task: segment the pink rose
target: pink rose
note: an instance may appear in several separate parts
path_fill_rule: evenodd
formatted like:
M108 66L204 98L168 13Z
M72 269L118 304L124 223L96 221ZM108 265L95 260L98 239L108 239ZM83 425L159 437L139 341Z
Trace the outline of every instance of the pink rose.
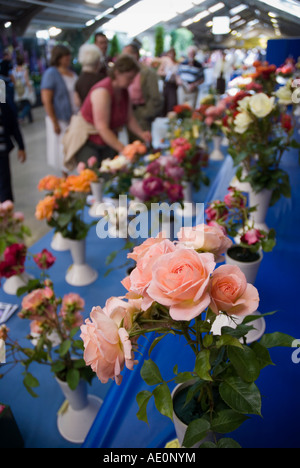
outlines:
M129 297L143 297L142 306L142 310L147 310L154 301L147 295L147 289L152 279L152 273L153 265L160 257L164 256L168 253L176 250L175 245L169 240L167 239L154 244L138 259L136 268L132 271L130 275L122 281L123 286L130 292Z
M53 304L52 301L54 294L53 290L48 287L36 289L23 298L22 303L22 310L18 315L22 318L28 318L32 320L37 320L41 322L45 321L49 323L56 319L56 304Z
M264 236L259 230L255 229L252 229L248 231L241 237L241 242L242 242L249 245L253 245L259 242Z
M170 202L177 202L183 200L184 196L183 189L182 185L178 184L174 184L167 182L164 183L166 189L168 198L169 198Z
M213 254L218 257L224 253L232 246L232 242L224 233L220 226L209 226L205 224L202 224L195 227L191 227L181 228L178 234L177 234L179 242L184 244L186 246L202 252L209 252Z
M20 222L23 222L24 220L24 214L21 212L14 212L13 217L16 220Z
M160 178L152 176L150 176L143 180L143 188L145 192L148 199L152 197L159 196L164 190L164 186L163 182Z
M213 117L209 116L205 118L205 123L207 126L211 126L214 122L214 121Z
M116 322L99 307L94 307L90 315L91 319L86 319L85 323L81 327L81 335L84 345L84 359L87 365L89 365L102 383L107 383L109 379L114 379L119 386L122 380L121 372L125 366L132 370L134 365L132 348L128 333L124 328L119 328Z
M148 288L147 293L152 300L168 307L171 318L178 321L189 321L198 316L207 308L211 301L210 296L208 291L209 287L210 276L215 267L214 256L208 253L199 254L193 250L182 248L178 248L173 252L160 256L151 269L152 271L152 279Z
M142 299L124 301L122 297L112 297L106 301L106 304L103 310L119 327L123 321L123 326L127 331L132 327L133 319L133 315L141 311L141 305Z
M127 257L132 259L137 262L149 249L153 245L161 242L166 239L166 237L164 233L159 233L156 238L149 238L144 241L141 245L134 247L133 252L128 254Z
M4 211L13 211L14 207L14 203L10 200L8 200L4 201L1 205L1 209Z
M79 162L77 166L77 172L80 174L84 169L85 171L86 166L84 162Z
M236 190L236 189L230 187L229 189L229 193L224 197L224 201L227 207L230 208L244 208L245 206L245 199L241 192Z
M218 315L221 311L225 312L229 315L244 316L252 314L257 310L259 303L259 297L257 289L252 285L247 283L245 275L242 272L237 266L227 265L223 265L215 270L212 276L211 283L211 290L210 292L212 300L210 307L214 313Z
M141 201L145 201L147 197L147 195L144 189L144 187L143 180L139 180L135 182L134 183L130 188L130 194L134 197L135 197Z
M88 159L87 164L89 168L91 168L96 165L98 161L96 156L92 156Z
M51 252L46 249L43 249L40 253L33 255L33 259L40 269L47 269L51 267L55 262L56 261L56 257L53 256Z

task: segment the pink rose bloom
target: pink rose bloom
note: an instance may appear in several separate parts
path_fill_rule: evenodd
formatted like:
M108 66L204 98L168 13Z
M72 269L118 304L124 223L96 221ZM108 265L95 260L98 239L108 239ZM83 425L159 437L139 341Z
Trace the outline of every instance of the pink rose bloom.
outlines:
M98 161L96 156L92 156L88 159L87 164L89 168L91 168L96 165Z
M85 171L86 166L84 162L79 162L77 166L77 172L80 174L84 169Z
M174 180L174 181L178 181L182 179L184 175L184 169L177 164L177 160L176 162L176 166L175 164L171 165L172 164L167 164L165 168L165 173L166 177L167 177Z
M183 187L179 184L172 184L166 181L165 186L169 200L172 202L177 202L184 199Z
M41 334L43 330L41 326L41 322L37 320L32 320L30 324L30 330L31 334Z
M8 200L4 201L1 205L1 209L4 211L13 211L14 207L14 203L10 200Z
M55 319L56 315L56 305L51 303L51 299L53 298L54 294L53 290L48 287L36 289L23 298L22 303L22 310L18 315L22 318L30 318L31 320L46 321L50 320L51 321Z
M141 245L134 247L133 252L128 254L127 257L132 259L137 262L149 249L153 245L161 242L166 239L166 235L163 233L159 233L156 238L149 238L144 241Z
M159 195L164 191L164 186L163 181L159 178L152 176L143 180L143 188L145 192L148 199Z
M130 292L129 297L143 297L142 306L142 310L147 310L152 305L153 301L147 294L147 289L152 279L152 273L153 265L157 259L167 254L176 250L174 243L167 239L154 244L138 259L136 268L132 271L130 275L122 281L123 286Z
M152 270L152 279L147 291L147 293L153 301L168 307L171 318L178 321L189 321L198 316L207 308L211 301L210 296L208 291L209 287L210 276L215 267L214 256L208 253L201 254L189 249L180 248L168 254L161 256L154 264Z
M218 257L226 252L232 245L232 241L226 236L222 230L219 225L215 226L209 226L205 224L202 224L195 227L191 227L181 228L178 234L177 234L179 242L182 243L187 247L192 248L198 251L205 252L209 252L213 254Z
M123 320L123 326L127 331L132 327L133 321L133 315L141 311L141 307L142 299L125 301L123 297L112 297L106 301L106 304L103 310L120 328L120 326Z
M259 297L257 289L252 285L247 283L245 275L242 272L237 266L227 265L223 265L215 270L212 276L211 283L211 291L210 291L212 300L210 307L215 314L219 315L220 311L225 312L229 315L242 316L249 315L257 311L259 303Z
M51 252L46 249L43 249L41 252L35 255L33 255L33 259L40 269L47 269L51 267L55 262L56 261L56 257L53 256Z
M132 371L134 364L132 348L128 333L124 328L119 328L115 321L105 313L105 311L99 307L94 307L90 315L91 319L86 319L85 323L81 327L81 335L84 345L84 359L87 365L89 365L102 383L107 383L109 379L114 379L119 386L122 380L121 372L125 366Z
M20 222L23 222L24 220L24 214L21 212L14 212L13 217L16 220Z
M159 161L156 160L152 162L147 166L146 171L147 172L154 176L156 176L160 173L161 169L161 165L160 165Z
M215 221L209 221L207 224L208 226L217 227L222 230L222 231L225 236L227 236L227 232L225 226L220 225L220 224Z
M207 126L211 126L214 122L214 121L213 117L209 116L205 118L205 123Z
M142 201L145 201L147 197L144 187L143 180L138 180L140 181L136 181L130 188L130 194L138 199Z
M248 231L241 237L241 241L246 244L251 245L253 245L259 242L264 236L258 229L252 229Z
M227 207L232 208L236 207L237 208L243 208L245 205L245 201L241 193L233 188L229 188L229 193L224 197L224 201Z

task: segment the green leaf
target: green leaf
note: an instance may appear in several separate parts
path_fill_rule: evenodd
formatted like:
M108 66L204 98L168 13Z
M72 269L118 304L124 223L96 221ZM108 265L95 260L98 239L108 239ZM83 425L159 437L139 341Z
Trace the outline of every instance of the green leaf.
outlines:
M179 384L179 383L183 383L192 380L194 378L193 374L190 372L182 372L177 375L175 379L175 382Z
M52 364L51 368L52 372L54 372L56 374L62 372L65 368L66 366L64 362L62 361L57 361L53 364Z
M40 385L39 382L31 373L27 372L25 375L23 382L25 386L32 388L38 387Z
M80 374L79 370L72 368L73 369L69 369L66 376L66 380L71 390L75 390L77 387L79 383L80 379Z
M222 335L217 339L216 346L218 348L220 348L224 346L232 346L240 348L242 348L242 345L238 339L230 335L229 335L225 334L227 335Z
M105 264L107 265L111 264L116 257L118 253L118 251L114 251L110 253L106 259Z
M163 384L159 385L154 389L153 393L155 401L155 405L157 409L162 415L166 416L172 420L173 420L173 406L171 394L167 384L164 382Z
M152 395L152 393L148 391L142 391L137 394L136 399L139 407L139 411L137 413L137 418L147 423L148 425L147 410L147 405Z
M154 348L166 335L164 334L157 337L153 340L153 341L151 345L148 353L149 355L149 357L152 352Z
M207 349L203 349L203 350L199 352L196 358L195 367L195 371L200 378L207 381L212 381L212 377L210 376L209 371L211 370L210 359L210 351Z
M77 359L79 360L75 360L73 363L74 368L76 369L80 369L86 366L86 364L84 360L85 359Z
M261 396L257 386L253 383L250 384L245 382L239 377L228 377L225 381L221 383L219 389L221 397L226 404L235 411L242 414L252 414L261 415Z
M294 338L289 335L278 332L273 332L275 333L267 334L263 335L263 336L260 341L261 345L265 346L266 348L281 347L292 347L292 345L295 340L295 338Z
M244 345L242 349L232 347L228 347L228 357L233 366L240 377L246 382L250 383L255 381L259 377L260 371L260 365L253 350L249 346Z
M59 349L59 353L61 357L65 356L69 350L71 346L71 340L67 339L68 340L63 341L60 346Z
M230 438L223 438L219 440L217 444L217 448L241 448L241 446L234 440Z
M255 342L250 345L251 349L255 352L257 361L258 361L261 369L268 366L269 365L274 365L271 359L270 354L267 348L263 346L260 342Z
M213 419L211 423L211 428L214 432L222 434L226 434L232 432L238 428L244 421L248 419L248 417L242 414L237 413L230 409L226 409L219 412Z
M183 446L188 448L192 447L206 437L208 432L210 428L210 424L207 420L202 418L203 419L198 419L193 421L189 424L185 434L183 442Z
M151 386L159 384L163 382L163 380L158 367L151 359L144 361L143 365L141 369L141 376L146 383Z

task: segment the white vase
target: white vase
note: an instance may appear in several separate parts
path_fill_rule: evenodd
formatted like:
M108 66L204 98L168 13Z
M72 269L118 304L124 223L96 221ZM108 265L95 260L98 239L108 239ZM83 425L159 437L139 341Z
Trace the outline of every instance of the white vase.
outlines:
M69 242L73 264L69 267L65 278L67 283L73 286L84 286L88 285L92 283L97 279L98 275L97 271L92 268L87 264L86 259L86 239L78 240L71 240L70 238Z
M176 434L179 443L181 448L184 448L183 443L183 442L188 425L179 419L174 410L173 412L173 421ZM176 396L179 392L187 387L191 386L193 384L192 380L181 384L178 384L173 390L171 394L173 402ZM207 436L192 447L193 448L197 448L201 446L204 442L214 442L214 438L212 432L210 431Z
M16 295L19 288L23 287L27 285L30 279L34 279L32 278L34 277L26 272L22 272L24 273L18 275L14 275L9 278L6 279L3 285L3 291L7 294L12 295Z
M244 321L244 317L240 317L234 316L230 317L224 314L219 314L216 318L212 326L211 332L215 335L221 335L222 327L230 327L234 329ZM250 323L254 329L249 332L246 336L246 343L250 344L260 339L264 333L266 328L266 323L263 317L261 317ZM262 315L257 311L251 315L256 316ZM243 342L243 340L241 337L240 341Z
M51 244L51 248L56 251L65 251L69 250L69 241L67 238L63 237L61 233L60 232L56 232L53 237Z
M81 379L78 386L75 390L71 390L67 383L56 378L56 379L67 401L63 406L65 410L59 411L57 418L57 426L62 437L70 442L79 444L83 443L93 423L102 404L102 400L95 396L87 394L87 383Z
M222 140L222 137L220 136L213 136L212 139L214 148L209 157L209 159L215 161L219 161L224 160L224 155L220 149Z
M231 265L235 265L239 267L246 277L248 283L252 284L253 286L255 283L256 279L260 265L263 259L263 255L262 252L258 252L259 254L259 259L255 261L251 262L244 262L238 261L230 257L227 250L225 254L225 260L226 264Z
M101 217L100 210L101 212L101 207L98 206L101 205L103 201L103 180L99 178L98 182L91 182L91 188L93 200L93 202L89 210L89 215L94 218L98 218Z
M254 228L262 230L268 232L269 230L265 220L266 220L267 213L269 208L272 195L272 190L265 189L257 193L252 190L250 191L249 196L249 206L252 207L256 206L257 207L256 211L250 213L250 220L254 222Z

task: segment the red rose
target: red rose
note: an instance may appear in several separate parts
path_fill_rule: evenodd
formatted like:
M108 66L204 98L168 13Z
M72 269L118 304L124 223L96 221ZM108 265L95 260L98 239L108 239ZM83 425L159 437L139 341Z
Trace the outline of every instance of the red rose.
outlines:
M292 129L293 128L291 116L287 114L285 114L281 116L281 125L284 130L286 130L286 132L290 132Z
M16 243L9 246L5 249L4 254L4 260L0 264L0 277L8 278L15 275L23 273L25 269L24 265L26 258L27 249L25 245Z

